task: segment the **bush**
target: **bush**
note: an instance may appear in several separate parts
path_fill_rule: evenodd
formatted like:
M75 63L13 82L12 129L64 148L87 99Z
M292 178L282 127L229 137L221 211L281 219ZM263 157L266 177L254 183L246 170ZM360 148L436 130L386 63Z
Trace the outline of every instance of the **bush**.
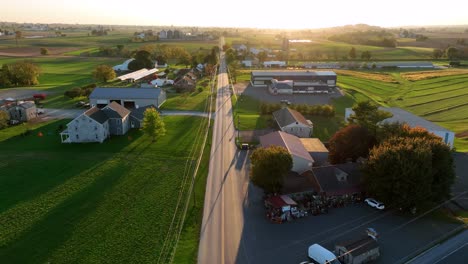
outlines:
M201 87L199 87L198 90L199 93L203 92L203 88Z
M49 55L49 50L46 48L40 48L40 51L41 55Z
M82 95L82 92L81 88L77 87L76 87L69 90L64 93L65 96L74 99L72 98L78 97Z
M303 114L304 115L319 116L332 117L335 115L335 110L333 106L331 105L314 105L312 106L304 104L299 104L301 105L291 105L290 108L295 110ZM282 108L281 104L276 104L262 103L260 106L260 110L261 114L265 115L270 114Z

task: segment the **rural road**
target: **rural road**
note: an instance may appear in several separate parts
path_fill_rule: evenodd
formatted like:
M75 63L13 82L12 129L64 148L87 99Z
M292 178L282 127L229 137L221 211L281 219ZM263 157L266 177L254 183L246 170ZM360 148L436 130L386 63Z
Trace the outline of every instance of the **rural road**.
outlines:
M223 53L221 57L217 86L216 114L214 119L212 149L206 188L203 217L200 240L198 259L198 263L202 264L211 263L234 263L238 262L243 250L241 246L241 235L244 228L243 201L248 185L248 177L237 165L240 153L235 146L235 132L232 113L232 106L230 97L228 77ZM242 260L241 263L246 263L249 261Z
M468 255L468 230L465 231L437 246L409 262L409 264L437 263L466 263Z

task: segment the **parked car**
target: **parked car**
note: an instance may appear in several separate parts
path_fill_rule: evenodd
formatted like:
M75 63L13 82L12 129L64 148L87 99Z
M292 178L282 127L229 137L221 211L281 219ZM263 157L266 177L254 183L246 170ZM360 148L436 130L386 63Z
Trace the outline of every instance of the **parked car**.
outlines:
M80 101L76 103L75 106L78 107L82 107L87 103L83 101Z
M241 149L244 150L248 150L249 148L249 144L245 143L241 144Z
M377 209L381 210L385 209L385 205L381 202L380 202L373 198L366 198L365 201L369 206Z
M33 97L34 99L45 100L47 96L45 93L39 93L37 94L33 94Z
M40 115L45 113L45 110L41 108L37 108L37 114Z

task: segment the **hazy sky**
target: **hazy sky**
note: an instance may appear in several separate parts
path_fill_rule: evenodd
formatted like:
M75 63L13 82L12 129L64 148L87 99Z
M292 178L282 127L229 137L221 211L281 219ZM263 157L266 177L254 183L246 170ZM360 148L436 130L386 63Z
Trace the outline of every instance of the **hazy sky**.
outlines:
M284 28L315 28L362 23L380 26L422 25L446 25L463 24L468 25L468 0L446 0L442 1L426 0L325 0L321 1L313 0L262 1L248 0L226 1L204 0L168 0L164 1L152 0L121 1L116 0L1 0L0 11L0 21L19 22L99 24L146 25L203 26L231 27Z

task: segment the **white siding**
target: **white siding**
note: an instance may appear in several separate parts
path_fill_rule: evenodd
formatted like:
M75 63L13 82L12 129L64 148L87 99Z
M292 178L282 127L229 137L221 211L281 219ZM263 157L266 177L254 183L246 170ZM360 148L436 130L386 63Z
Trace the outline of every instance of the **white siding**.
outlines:
M67 129L69 134L69 140L74 143L89 142L103 142L108 136L108 124L107 120L103 125L97 122L91 118L83 114L72 121L67 125Z
M311 136L312 132L312 128L304 125L302 124L294 124L294 123L287 126L281 128L282 131L296 136L302 138L307 138Z
M293 155L292 154L293 162L293 166L292 171L296 172L300 174L304 173L306 171L311 169L313 165L313 163L309 160L304 159L304 158Z

